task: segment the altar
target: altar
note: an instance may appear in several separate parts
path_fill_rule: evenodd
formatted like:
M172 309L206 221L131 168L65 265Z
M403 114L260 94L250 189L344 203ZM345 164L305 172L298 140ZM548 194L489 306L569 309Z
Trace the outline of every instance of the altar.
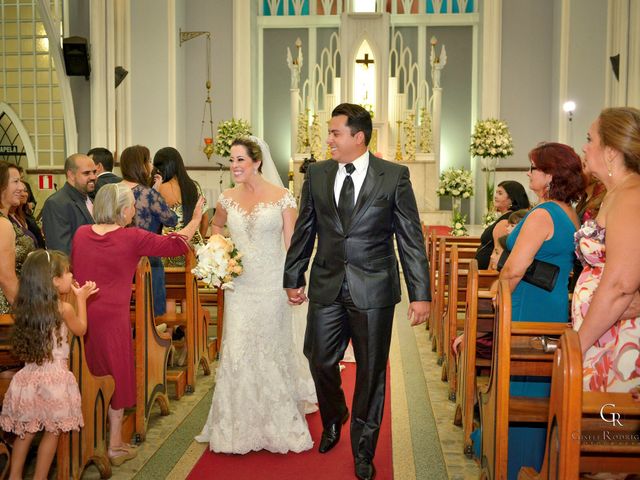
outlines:
M442 89L440 82L440 74L447 61L445 46L439 47L435 38L428 40L423 34L415 56L407 47L401 31L390 28L388 12L371 13L343 13L340 20L340 30L332 34L326 47L321 50L315 65L310 65L308 78L300 83L300 75L304 62L302 41L296 40L294 54L287 48L287 64L291 74L290 97L291 149L293 153L290 165L294 195L299 197L304 177L301 168L305 162L331 158L325 141L327 125L334 107L343 102L360 104L372 113L373 129L369 150L376 156L403 164L409 168L413 188L422 221L427 224L451 224L451 211L439 211L439 200L436 194L440 169L440 137Z

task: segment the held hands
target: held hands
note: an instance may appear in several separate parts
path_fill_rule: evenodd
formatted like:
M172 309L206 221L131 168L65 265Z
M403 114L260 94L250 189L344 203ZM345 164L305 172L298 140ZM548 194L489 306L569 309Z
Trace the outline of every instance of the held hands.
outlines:
M308 300L307 295L306 297L304 290L304 286L296 289L289 288L285 288L288 298L288 304L295 306L300 305Z
M87 298L99 291L99 288L97 288L96 283L92 281L86 281L83 286L80 286L77 281L74 281L71 288L72 288L74 294L78 300L86 301Z
M414 301L410 303L408 311L408 318L410 321L412 326L420 325L426 321L429 315L431 304L431 302L425 301Z

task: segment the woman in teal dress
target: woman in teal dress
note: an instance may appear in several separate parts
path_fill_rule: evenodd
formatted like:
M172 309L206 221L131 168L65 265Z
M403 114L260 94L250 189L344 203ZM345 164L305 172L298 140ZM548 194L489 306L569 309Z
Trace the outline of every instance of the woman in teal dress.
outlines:
M571 203L577 201L583 193L586 185L582 172L580 158L571 147L557 143L543 143L530 152L529 188L539 197L539 202L514 229L507 239L507 247L511 252L500 274L500 278L508 280L512 291L512 321L555 322L568 323L568 283L574 260L574 234L579 226L579 220ZM546 427L536 424L532 426L509 427L509 440L508 479L516 479L521 466L531 466L539 471L543 460L546 431ZM524 281L523 277L527 269L534 259L550 263L559 267L559 274L551 292ZM512 376L510 391L513 396L548 397L550 392L549 378Z

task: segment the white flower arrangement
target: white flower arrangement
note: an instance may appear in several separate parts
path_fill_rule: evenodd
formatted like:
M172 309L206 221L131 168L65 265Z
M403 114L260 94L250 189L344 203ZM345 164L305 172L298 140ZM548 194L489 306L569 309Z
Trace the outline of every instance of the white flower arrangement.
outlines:
M452 167L447 169L441 173L437 193L438 196L447 196L463 198L470 198L473 194L473 181L471 172L463 168L457 169Z
M215 153L220 156L227 157L230 155L230 149L234 140L241 137L246 137L252 134L250 125L247 121L240 119L232 119L227 121L223 121L218 124L215 145Z
M474 132L471 137L470 152L472 156L484 157L504 158L512 155L514 150L513 145L513 140L508 127L504 121L491 118L490 119L478 121L474 128Z
M467 236L466 215L464 215L458 211L454 211L452 220L451 229L451 235L458 237L463 236Z
M233 289L233 279L242 273L243 269L241 260L242 254L238 252L232 240L219 234L212 235L207 243L196 248L196 254L198 261L197 266L191 271L194 275L208 285L224 289Z
M490 225L496 221L499 216L499 213L495 210L488 210L483 217L482 222L484 228L488 227Z

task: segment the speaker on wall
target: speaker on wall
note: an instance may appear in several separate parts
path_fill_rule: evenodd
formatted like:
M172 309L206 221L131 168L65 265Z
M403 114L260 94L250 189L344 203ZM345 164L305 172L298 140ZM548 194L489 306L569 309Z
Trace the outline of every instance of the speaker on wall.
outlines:
M74 36L63 39L63 52L66 74L69 76L83 76L88 79L91 71L89 62L88 43L86 38Z

